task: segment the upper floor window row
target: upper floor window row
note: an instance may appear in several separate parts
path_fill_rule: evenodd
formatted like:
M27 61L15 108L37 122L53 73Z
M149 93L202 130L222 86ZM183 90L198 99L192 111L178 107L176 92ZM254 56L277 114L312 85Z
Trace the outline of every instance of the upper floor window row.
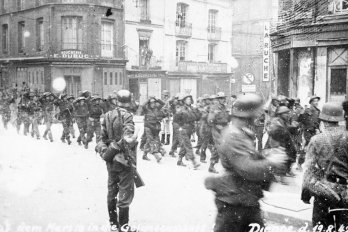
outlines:
M334 14L335 13L348 13L348 0L333 0L331 3L330 7Z

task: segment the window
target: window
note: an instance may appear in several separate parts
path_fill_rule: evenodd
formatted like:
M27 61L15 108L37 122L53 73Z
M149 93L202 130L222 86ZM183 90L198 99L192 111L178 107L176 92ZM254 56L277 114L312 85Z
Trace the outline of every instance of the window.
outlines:
M186 22L187 14L188 5L183 3L179 3L177 4L176 21L176 26L180 27L184 27L186 26Z
M118 74L119 73L115 72L115 85L118 85Z
M208 21L208 32L213 33L215 33L216 28L216 24L217 12L216 10L209 10Z
M41 5L41 0L35 0L35 6L37 7Z
M8 51L8 46L9 48L8 44L9 38L8 28L8 24L4 24L3 26L2 24L2 49L3 53L7 53Z
M114 24L115 23L111 22L104 21L103 23L102 21L101 38L101 56L106 57L113 57L113 40L114 28Z
M25 21L24 23L23 21L18 23L18 51L19 53L23 53L24 52L25 42L24 29L25 31Z
M216 44L209 44L208 47L208 60L211 64L212 63L215 61L215 56L216 50L215 52L216 48Z
M110 75L110 80L109 85L113 85L113 74L111 71L109 75Z
M39 82L39 73L40 72L36 71L36 84L40 83Z
M81 50L82 48L82 17L70 16L66 17L65 15L63 18L62 16L62 49L68 49Z
M148 0L141 0L141 18L139 19L144 20L149 20L149 11L148 4Z
M104 85L107 85L107 72L104 72Z
M44 84L44 74L42 70L41 73L41 84Z
M342 68L338 69L332 69L331 72L331 83L330 87L331 95L346 95L347 81L347 69L345 68Z
M185 41L177 41L176 48L176 65L178 65L179 61L185 61L186 56L187 42Z
M24 0L17 0L17 7L18 11L19 11L24 9Z
M339 13L348 12L348 0L335 0L332 2L333 6L334 13Z
M121 71L119 74L119 85L123 86L123 76Z
M44 42L45 44L44 37L44 29L43 18L39 18L38 20L37 18L36 25L36 39L37 39L36 43L37 47L37 51L41 51L43 50Z

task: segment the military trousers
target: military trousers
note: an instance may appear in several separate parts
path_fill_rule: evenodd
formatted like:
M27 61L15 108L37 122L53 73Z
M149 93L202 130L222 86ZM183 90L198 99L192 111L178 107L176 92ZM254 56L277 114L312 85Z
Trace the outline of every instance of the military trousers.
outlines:
M85 137L87 130L87 123L88 117L75 117L79 132L79 136L78 137L77 142L86 142L86 137Z
M100 139L101 131L101 127L100 118L88 118L87 125L87 141L88 143L92 141L94 134L96 135L96 142L98 143Z
M179 128L179 136L180 146L179 157L181 158L185 157L188 160L194 160L195 158L193 152L192 144L191 141L191 137L193 133L193 127L192 129L188 128Z
M179 142L179 130L180 126L175 122L172 123L173 130L172 143L171 150L170 152L172 153L176 151L180 143Z
M159 153L164 154L164 149L162 148L159 136L159 130L155 130L148 127L144 127L144 129L146 136L146 143L144 148L144 152L147 154L148 153L152 154Z
M53 138L51 129L53 121L53 112L51 111L45 113L44 121L45 127L46 127L44 132L43 137L46 137L48 135L49 138L52 142Z
M130 167L127 167L120 164L111 163L107 163L108 179L108 185L107 204L109 216L109 220L111 225L118 225L118 221L117 208L128 208L132 202L134 197L134 190L135 186L134 181L134 176L132 171Z

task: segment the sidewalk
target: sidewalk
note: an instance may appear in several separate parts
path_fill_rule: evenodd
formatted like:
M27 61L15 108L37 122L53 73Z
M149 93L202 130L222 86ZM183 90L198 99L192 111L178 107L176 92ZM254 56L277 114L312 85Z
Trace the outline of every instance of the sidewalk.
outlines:
M300 228L306 226L306 222L310 228L311 226L312 216L312 212L313 204L306 204L301 201L301 193L302 177L303 173L297 172L297 176L294 178L287 178L289 185L282 185L278 183L274 184L269 192L264 192L265 197L260 201L261 205L266 221L271 221L285 225L292 226L296 228Z

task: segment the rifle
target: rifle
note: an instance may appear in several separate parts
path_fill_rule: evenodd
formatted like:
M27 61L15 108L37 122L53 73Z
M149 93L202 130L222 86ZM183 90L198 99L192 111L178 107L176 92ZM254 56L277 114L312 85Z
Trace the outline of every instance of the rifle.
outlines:
M136 153L136 151L138 143L137 139L139 131L139 128L137 128L134 133L132 137L125 139L124 138L120 140L117 144L120 146L123 151L128 164L130 166L133 173L134 179L135 184L137 188L144 186L145 184L142 178L138 172L136 166L136 156L129 153Z

